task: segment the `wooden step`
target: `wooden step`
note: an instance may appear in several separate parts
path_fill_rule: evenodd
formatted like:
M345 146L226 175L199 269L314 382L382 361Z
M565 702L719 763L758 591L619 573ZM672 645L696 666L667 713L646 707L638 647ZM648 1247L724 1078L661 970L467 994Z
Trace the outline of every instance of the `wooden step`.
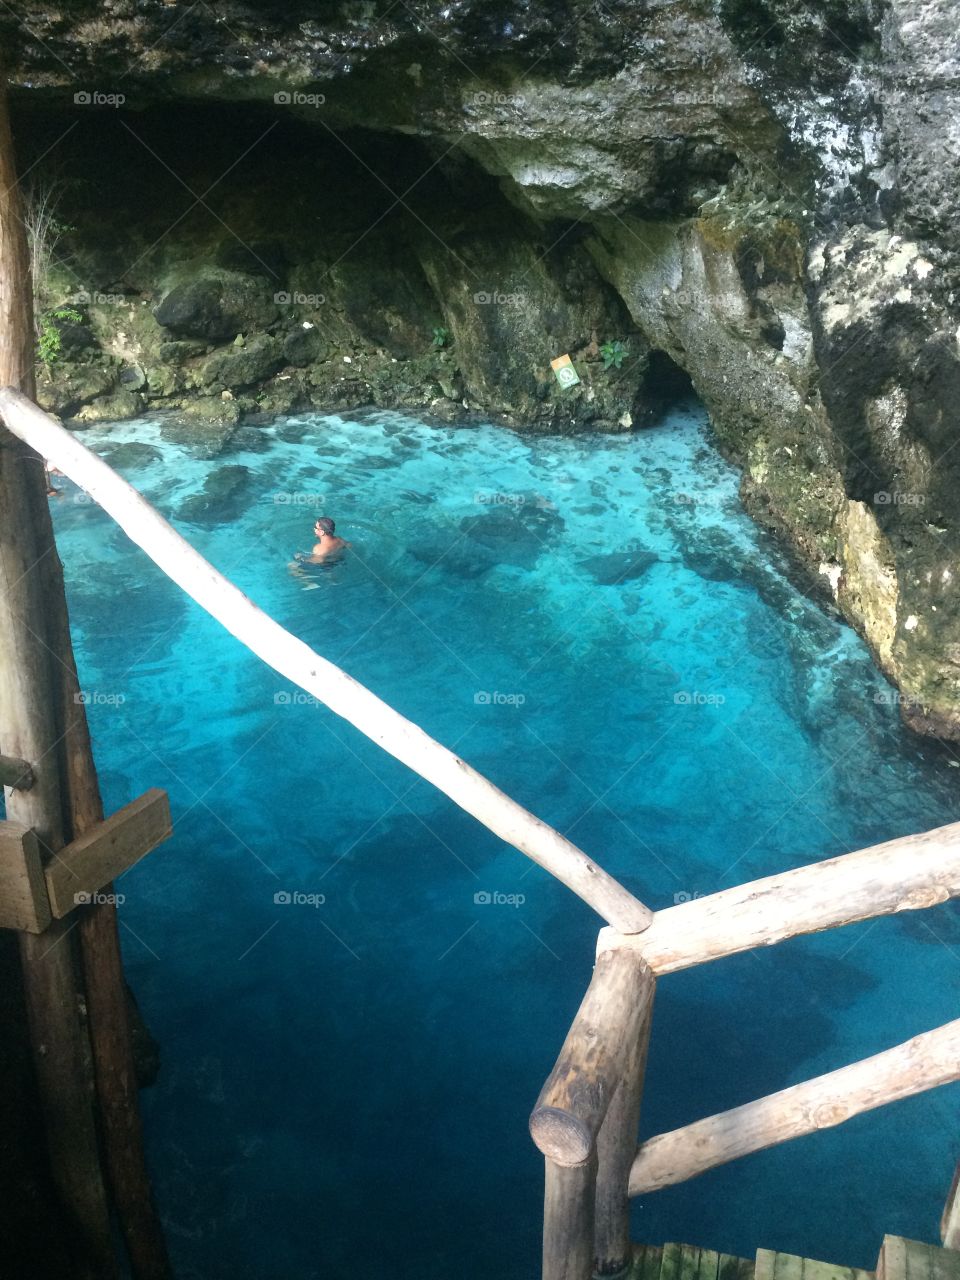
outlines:
M649 1246L636 1246L630 1280L753 1280L754 1264L749 1260L689 1245L667 1244L662 1249Z
M817 1261L789 1254L759 1248L756 1259L755 1280L873 1280L873 1272Z
M877 1280L960 1280L960 1251L944 1248L887 1234L883 1241L877 1266Z

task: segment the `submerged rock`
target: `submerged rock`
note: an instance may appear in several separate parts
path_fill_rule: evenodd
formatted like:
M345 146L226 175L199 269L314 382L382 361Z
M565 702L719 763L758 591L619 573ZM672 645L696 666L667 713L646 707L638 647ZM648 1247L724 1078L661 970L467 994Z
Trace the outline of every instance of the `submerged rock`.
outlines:
M616 585L641 578L661 558L656 554L643 549L632 551L599 554L577 562L578 566L586 572L600 585Z
M218 468L207 477L200 492L185 499L181 504L177 513L179 519L208 528L213 528L240 518L253 499L251 495L252 478L248 468L237 463Z

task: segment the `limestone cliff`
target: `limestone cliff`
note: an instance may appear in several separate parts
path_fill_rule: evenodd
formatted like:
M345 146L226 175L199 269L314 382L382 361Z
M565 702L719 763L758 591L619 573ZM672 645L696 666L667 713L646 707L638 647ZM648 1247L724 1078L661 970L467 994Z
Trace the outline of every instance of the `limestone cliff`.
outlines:
M721 445L743 464L746 505L792 547L811 578L863 633L882 667L900 687L905 717L923 731L960 738L960 613L956 596L960 463L955 409L960 381L960 35L946 0L469 0L440 3L184 3L144 0L43 5L28 2L1 20L15 96L22 167L42 177L61 156L64 232L47 280L49 308L74 303L81 321L59 317L64 357L45 381L49 404L86 419L172 404L225 431L241 416L311 405L401 404L450 418L474 409L535 430L627 429L649 420L680 369L707 403ZM549 371L551 357L571 354L582 383L562 392ZM616 340L628 348L621 368L604 368L599 347Z

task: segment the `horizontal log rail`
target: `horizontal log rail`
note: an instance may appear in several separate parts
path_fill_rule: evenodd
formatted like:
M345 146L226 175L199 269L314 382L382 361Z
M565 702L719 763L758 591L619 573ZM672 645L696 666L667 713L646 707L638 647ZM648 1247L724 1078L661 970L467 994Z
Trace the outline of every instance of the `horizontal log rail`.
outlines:
M630 1175L629 1194L634 1197L685 1181L732 1160L841 1123L864 1112L960 1079L960 1018L878 1054L752 1102L649 1139L639 1147Z
M58 423L20 393L9 387L0 390L0 412L8 429L85 490L176 584L270 667L321 702L438 789L494 833L556 877L624 935L646 929L654 914L569 840L529 812L441 744L269 617L197 552L137 491Z
M614 929L601 929L597 954L620 948L638 951L656 975L678 971L760 946L769 946L789 938L902 911L926 908L960 895L960 823L955 823L749 882L657 912L649 929L633 937L620 937Z
M9 787L16 790L27 791L34 787L35 779L32 767L29 762L17 758L0 755L0 786Z
M555 1065L542 1090L530 1119L530 1132L537 1146L549 1160L563 1167L583 1165L595 1152L596 1138L653 1002L654 980L641 958L631 951L611 951L599 957L588 990L570 1028Z

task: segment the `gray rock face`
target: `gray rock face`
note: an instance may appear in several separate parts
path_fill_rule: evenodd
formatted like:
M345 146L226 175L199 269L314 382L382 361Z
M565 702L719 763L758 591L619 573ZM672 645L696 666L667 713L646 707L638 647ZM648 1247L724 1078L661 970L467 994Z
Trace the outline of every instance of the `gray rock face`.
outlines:
M84 78L104 91L121 72L146 130L151 102L170 120L181 102L228 104L254 145L242 173L223 178L218 226L202 231L155 207L154 187L117 189L77 237L75 254L92 278L159 301L155 311L89 306L101 348L148 370L147 394L194 407L211 421L265 407L402 405L450 417L470 407L527 430L629 429L653 412L664 352L706 400L721 446L743 464L747 508L789 544L814 581L864 634L881 666L903 689L905 715L922 729L960 739L959 450L955 449L960 363L960 38L952 7L934 0L731 0L563 1L438 0L419 13L386 1L319 14L314 6L200 5L183 14L156 0L104 8L92 27L86 7L24 0L29 41L4 13L11 77L64 114L64 87ZM479 521L460 572L484 572L496 554L533 556L533 530ZM45 404L76 407L116 389L79 356L44 380ZM581 384L561 392L550 371L551 358L570 353ZM620 372L601 368L599 345L626 340L632 356ZM214 182L235 158L212 149L196 182ZM96 146L111 148L105 111ZM255 147L271 123L270 154ZM224 347L243 332L246 348Z

